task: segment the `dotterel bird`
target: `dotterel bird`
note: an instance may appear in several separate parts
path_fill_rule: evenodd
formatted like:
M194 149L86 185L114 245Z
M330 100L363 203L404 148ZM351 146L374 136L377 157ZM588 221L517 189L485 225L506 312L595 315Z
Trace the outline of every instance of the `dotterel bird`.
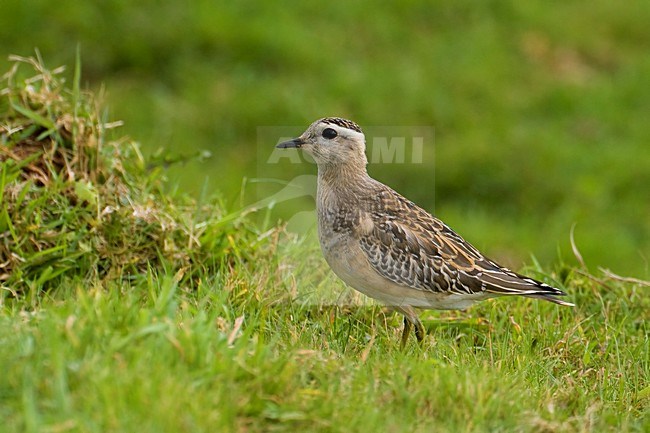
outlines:
M335 117L328 117L314 121L299 138L277 144L277 148L299 148L310 154L318 165L317 206L319 240L324 257L335 274L351 287L396 309L405 316L401 345L405 345L413 325L418 342L424 338L425 330L414 309L465 309L478 301L499 296L517 295L545 300L567 306L574 305L557 298L566 294L558 289L505 268L487 258L441 221L392 189L369 176L366 169L365 137L360 127L352 121Z

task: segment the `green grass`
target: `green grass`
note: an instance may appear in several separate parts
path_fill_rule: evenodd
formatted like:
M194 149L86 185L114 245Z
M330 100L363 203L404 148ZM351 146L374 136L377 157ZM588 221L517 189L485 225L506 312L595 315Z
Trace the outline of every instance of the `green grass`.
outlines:
M72 280L51 296L43 296L29 312L17 305L6 307L2 318L0 356L4 369L0 382L4 431L297 431L501 431L647 431L649 387L648 306L637 289L615 284L610 293L598 296L599 289L579 278L572 279L570 287L578 306L574 311L528 301L490 302L465 314L426 314L430 335L420 348L413 343L402 353L398 348L400 320L369 307L344 312L333 308L311 309L278 297L276 284L283 285L282 274L261 280L253 275L274 266L273 260L258 264L255 272L238 265L239 280L254 280L256 285L241 284L224 291L233 278L206 277L194 288L180 286L172 276L152 272L130 285L93 287Z
M205 197L197 202L181 192L168 193L160 170L140 159L137 145L128 139L111 140L92 95L79 91L77 78L70 89L35 60L29 61L41 77L28 82L23 60L16 63L23 69L6 76L0 104L2 189L2 283L0 295L0 424L1 432L354 431L420 431L641 432L650 430L650 300L647 282L590 274L587 268L558 264L551 273L536 267L525 271L558 284L577 306L572 309L526 299L504 299L485 302L466 312L426 312L421 315L429 333L421 347L412 340L404 351L399 349L401 317L360 301L327 271L313 236L290 235L280 226L254 224L243 211L230 212L219 200Z

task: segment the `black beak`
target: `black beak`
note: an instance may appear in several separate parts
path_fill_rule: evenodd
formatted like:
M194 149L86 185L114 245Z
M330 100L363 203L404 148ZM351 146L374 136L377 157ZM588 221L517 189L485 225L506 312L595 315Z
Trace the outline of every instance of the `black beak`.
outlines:
M276 148L300 148L305 142L300 138L296 138L291 140L282 142L276 145Z

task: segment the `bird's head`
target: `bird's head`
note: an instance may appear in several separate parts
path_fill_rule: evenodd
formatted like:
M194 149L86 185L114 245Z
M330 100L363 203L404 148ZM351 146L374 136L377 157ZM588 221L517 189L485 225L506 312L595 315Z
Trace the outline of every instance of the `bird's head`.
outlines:
M332 166L353 164L365 167L367 160L365 153L365 137L360 127L352 121L336 117L326 117L312 123L303 134L294 139L280 143L275 147L282 148L300 148L309 154L319 166Z

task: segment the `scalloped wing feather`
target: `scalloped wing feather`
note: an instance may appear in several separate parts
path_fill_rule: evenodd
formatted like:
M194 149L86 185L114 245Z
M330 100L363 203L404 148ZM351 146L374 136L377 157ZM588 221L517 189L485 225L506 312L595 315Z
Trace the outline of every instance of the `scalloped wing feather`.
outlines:
M371 266L384 277L397 284L415 289L441 293L469 294L518 295L540 298L564 305L572 305L553 297L565 295L560 290L502 267L484 256L474 247L441 221L386 186L378 182L380 189L373 199L369 215L372 225L365 224L364 232L358 236L359 243Z

